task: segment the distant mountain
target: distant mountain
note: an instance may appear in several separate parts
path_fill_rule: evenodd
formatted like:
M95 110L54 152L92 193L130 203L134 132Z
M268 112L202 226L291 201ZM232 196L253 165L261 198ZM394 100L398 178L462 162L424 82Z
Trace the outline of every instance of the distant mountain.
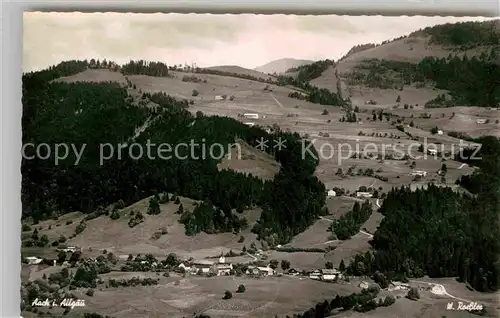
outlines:
M309 60L302 60L290 58L285 58L273 61L253 69L263 73L271 74L275 73L279 74L284 73L288 70L302 65L313 63L315 61Z

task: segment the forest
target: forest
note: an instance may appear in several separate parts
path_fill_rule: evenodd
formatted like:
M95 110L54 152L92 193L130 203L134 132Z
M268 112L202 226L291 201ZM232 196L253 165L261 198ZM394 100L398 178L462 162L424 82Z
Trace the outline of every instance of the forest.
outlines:
M451 24L451 23L422 29L425 34L431 35L431 43L441 44L447 46L452 46L461 50L466 50L481 46L496 46L500 45L499 20L492 20L494 21L480 22L464 22Z
M247 126L231 118L215 116L193 115L186 109L186 104L163 93L142 95L159 106L151 108L134 107L126 89L115 83L59 83L50 81L60 76L67 76L86 69L87 62L69 61L44 71L23 75L23 143L46 144L67 143L79 146L86 145L84 156L76 166L74 154L54 165L53 154L47 159L22 159L22 189L23 217L32 217L35 222L73 211L89 213L122 200L127 205L152 195L165 192L206 202L185 219L188 233L194 234L200 231L237 231L245 224L230 213L233 208L239 211L255 206L261 206L265 210L254 231L262 236L281 244L313 223L325 201L324 185L313 176L317 161L311 156L301 157L302 141L299 135L279 131L270 135L260 128ZM270 140L281 137L286 140L287 148L280 151L268 150L283 166L276 180L264 182L256 177L227 170L218 171L218 160L199 156L183 160L181 155L189 155L188 150L180 151L178 156L167 160L157 158L153 160L144 156L138 160L126 155L121 158L115 156L100 163L100 144L107 143L114 145L133 142L142 145L167 143L171 145L194 142L209 146L215 144L234 145L236 138L254 146L261 137ZM225 213L225 218L219 219L220 214L214 213L209 221L204 213L209 205ZM26 156L34 156L34 148L26 148ZM142 133L136 133L145 123L149 123ZM292 200L288 190L293 190L296 195ZM283 196L269 195L283 192Z
M489 54L484 53L478 57L459 57L450 55L446 58L427 57L417 64L406 62L373 59L365 61L358 69L349 75L349 83L362 82L370 87L389 88L400 88L406 85L421 85L432 84L435 88L449 91L450 99L441 98L428 102L426 107L458 106L472 106L493 107L500 103L500 66L495 62L498 57L499 51L491 50Z
M483 160L475 160L473 164L480 168L470 177L465 177L464 185L473 195L454 192L451 188L444 188L431 185L425 190L420 189L414 192L406 187L391 190L379 210L385 217L382 221L371 242L375 252L358 255L348 268L348 272L355 275L372 275L377 271L384 273L388 279L400 279L404 277L419 277L426 275L433 277L456 277L479 291L494 291L499 289L500 285L499 281L500 265L497 258L500 252L500 226L498 217L500 212L500 169L498 163L500 152L500 140L494 137L484 137L474 142L481 142L483 146L479 153Z
M331 226L329 230L332 231L339 240L347 240L360 231L361 227L370 217L372 213L372 207L369 201L365 201L360 206L359 202L355 202L352 210L343 215L335 222Z

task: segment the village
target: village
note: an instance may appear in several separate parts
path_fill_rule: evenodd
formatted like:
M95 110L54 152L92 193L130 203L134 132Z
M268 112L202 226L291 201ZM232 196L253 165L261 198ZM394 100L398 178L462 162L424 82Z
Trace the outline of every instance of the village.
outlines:
M298 268L290 267L290 262L283 260L281 263L281 272L278 268L279 262L276 260L267 261L259 260L248 263L232 263L227 260L222 252L220 256L217 260L202 259L198 260L192 258L180 260L177 256L172 254L167 257L170 261L160 261L151 255L141 256L140 254L134 259L132 255L124 256L115 257L111 252L103 251L107 258L114 265L112 270L124 271L128 271L126 265L130 265L134 266L134 263L140 267L138 271L165 272L172 272L186 276L193 275L210 277L217 276L237 276L246 275L250 277L263 278L270 276L274 276L279 277L283 275L298 277L302 279L306 278L326 282L337 282L344 278L343 274L340 270L332 268L334 266L327 263L324 268L309 270L302 270ZM33 271L45 271L52 266L56 268L77 267L77 263L94 262L102 261L102 257L92 258L94 257L82 258L82 249L75 246L66 246L57 249L59 253L58 259L52 259L42 258L35 256L28 256L24 258L24 263L31 267ZM254 254L258 256L263 256L263 251L259 250ZM61 253L70 256L61 261ZM236 255L231 250L229 254ZM247 253L241 253L243 256Z

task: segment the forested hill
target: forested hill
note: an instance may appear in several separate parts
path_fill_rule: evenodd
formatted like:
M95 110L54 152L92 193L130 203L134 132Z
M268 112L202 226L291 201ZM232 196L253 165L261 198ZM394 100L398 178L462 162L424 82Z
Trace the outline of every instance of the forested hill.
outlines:
M350 272L357 275L372 275L377 271L384 273L390 279L403 279L428 275L432 277L456 277L463 282L467 282L475 289L481 291L494 291L500 289L500 263L498 259L500 252L500 167L497 162L500 155L500 139L493 137L483 137L474 141L483 144L476 158L483 158L465 161L480 168L471 176L462 178L459 182L475 196L457 193L448 188L432 186L425 190L420 189L414 192L407 188L395 189L388 194L379 211L385 216L374 236L372 244L376 251L357 256L349 268Z
M23 143L50 144L65 143L78 149L85 148L79 163L75 164L77 157L71 150L68 157L59 161L56 166L54 151L45 159L37 158L34 147L26 147L26 157L34 157L22 160L22 189L23 217L32 216L35 221L74 211L91 212L121 200L128 204L161 192L168 192L204 201L221 209L225 216L224 228L215 231L231 230L228 222L234 218L233 212L256 206L264 207L265 212L254 231L263 237L272 236L276 243L288 241L314 221L325 202L325 187L313 174L318 162L311 156L301 157L301 138L296 134L277 132L270 135L260 128L250 127L227 117L192 115L186 108L187 102L176 100L165 94L142 94L142 99L155 103L157 107L135 107L128 88L115 83L59 83L53 79L78 73L87 68L89 63L82 61L68 61L44 71L25 74L23 78ZM282 168L275 180L265 182L253 176L242 174L229 170L218 171L217 166L219 160L207 158L161 159L153 152L153 160L144 155L140 160L129 157L126 147L120 159L115 152L111 159L100 161L100 144L116 145L131 142L135 142L145 146L148 140L153 144L167 143L173 145L194 141L198 143L205 141L206 148L215 143L230 146L238 138L254 146L260 138L272 139L281 138L286 140L286 149L274 152L270 146L269 151L280 163ZM163 64L137 63L126 68L128 72L167 76ZM268 196L270 189L281 192L293 189L302 194L290 202L288 197ZM195 219L190 224L200 230L205 230L207 219ZM143 127L145 123L149 123L141 134L137 134L138 128ZM187 150L178 157L189 154Z
M355 46L341 59L335 64L335 78L332 71L324 72L316 82L321 83L323 87L334 87L339 77L354 92L360 87L384 90L398 90L402 91L406 88L419 89L438 89L445 92L437 97L433 96L421 103L429 107L473 106L494 107L500 103L500 20L482 22L468 22L439 25L419 30L406 36L376 44L368 44Z
M452 24L450 23L426 28L409 35L411 36L421 34L431 36L430 43L448 46L455 50L465 50L481 46L500 46L500 20L491 20L493 21L479 22L464 22Z

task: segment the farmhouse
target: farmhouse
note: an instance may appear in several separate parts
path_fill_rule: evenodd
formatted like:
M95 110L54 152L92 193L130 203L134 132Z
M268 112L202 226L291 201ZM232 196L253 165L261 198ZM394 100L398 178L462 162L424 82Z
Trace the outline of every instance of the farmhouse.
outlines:
M289 275L296 276L300 274L300 271L298 269L292 268L288 270L287 273Z
M259 276L270 276L274 275L274 270L268 266L264 267L250 266L247 269L246 274L250 275Z
M186 265L183 263L181 263L181 264L177 266L179 267L177 268L182 269L186 272L187 272L191 271L191 267L190 266Z
M192 266L191 267L191 272L196 273L200 272L199 271L203 274L207 274L213 272L214 270L214 262L206 260L197 260L199 261L194 261Z
M367 192L357 192L356 195L358 197L371 198L373 195L371 193Z
M341 278L341 272L335 269L322 269L321 272L321 280L328 281L332 281L338 278Z
M477 119L477 124L485 124L486 123L486 119Z
M435 149L428 149L428 154L431 155L436 156L437 154L437 150Z
M224 100L224 97L219 95L217 95L213 98L216 100Z
M309 273L309 278L311 279L320 280L322 276L322 274L320 270L315 270Z
M28 265L35 265L39 264L44 260L37 257L31 256L30 257L26 257L26 259L28 263Z
M416 170L416 171L411 172L411 176L419 176L424 177L428 174L427 173L426 171L420 171Z
M328 190L327 196L330 197L334 197L336 196L336 192L333 190Z
M255 113L246 113L242 115L245 116L243 117L250 119L259 119L259 114Z

